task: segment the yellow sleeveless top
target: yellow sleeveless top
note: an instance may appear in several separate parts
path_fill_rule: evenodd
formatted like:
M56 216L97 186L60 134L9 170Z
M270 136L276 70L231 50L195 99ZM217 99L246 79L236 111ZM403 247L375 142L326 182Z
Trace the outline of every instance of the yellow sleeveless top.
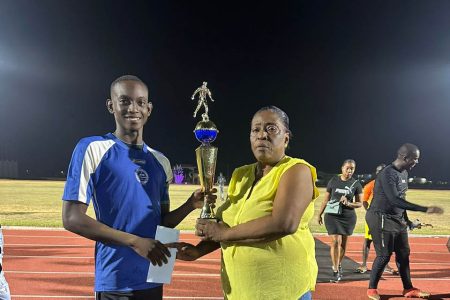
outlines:
M225 299L254 300L262 299L267 300L272 299L295 300L308 291L314 290L318 271L317 263L315 257L315 242L307 224L314 216L314 201L311 202L302 217L298 228L295 233L271 242L262 242L247 244L221 243L222 253L221 279ZM317 198L319 193L315 183L317 177L315 168L304 160L293 158L286 156L262 178L255 185L250 197L246 199L254 181L256 164L247 165L236 169L233 173L228 189L228 196L226 202L219 208L217 213L218 217L231 227L271 214L274 200L279 182L284 172L294 165L300 163L310 167L314 188L313 201Z

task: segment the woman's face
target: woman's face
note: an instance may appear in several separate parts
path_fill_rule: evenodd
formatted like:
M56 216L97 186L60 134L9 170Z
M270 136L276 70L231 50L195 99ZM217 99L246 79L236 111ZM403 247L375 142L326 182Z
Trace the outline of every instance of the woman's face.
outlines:
M342 173L342 174L346 179L350 179L354 173L355 171L356 165L354 163L348 162L344 164L341 169Z
M257 161L265 163L277 163L285 154L285 149L289 141L289 134L283 124L278 114L268 110L257 113L251 121L250 141L252 150Z

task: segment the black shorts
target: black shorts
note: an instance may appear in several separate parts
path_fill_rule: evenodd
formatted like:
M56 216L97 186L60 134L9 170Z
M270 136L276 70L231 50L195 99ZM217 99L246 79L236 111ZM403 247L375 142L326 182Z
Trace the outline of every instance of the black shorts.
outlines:
M393 252L398 253L403 256L405 255L409 255L410 252L407 229L404 225L388 218L383 213L377 212L373 212L369 210L366 214L366 219L372 238L373 243L377 256L391 256Z
M352 235L354 230L357 219L356 214L354 210L347 209L343 209L340 215L331 214L325 213L324 220L325 226L329 235L343 235L348 236Z
M127 292L96 292L96 300L149 300L147 299L156 300L162 300L163 291L163 287L162 286L158 287L144 290L139 290Z

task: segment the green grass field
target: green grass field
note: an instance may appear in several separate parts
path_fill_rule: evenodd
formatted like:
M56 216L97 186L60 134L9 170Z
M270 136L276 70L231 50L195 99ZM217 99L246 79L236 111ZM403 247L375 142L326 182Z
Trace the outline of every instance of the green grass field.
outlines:
M14 180L0 180L0 225L9 226L62 227L61 214L61 210L62 202L61 198L64 185L64 181L36 181ZM415 230L411 233L418 234L450 235L450 222L448 222L448 216L450 209L450 190L409 190L407 196L409 201L423 205L438 205L444 208L445 213L442 215L428 215L423 213L413 212L408 212L411 219L417 218L426 223L431 223L435 227ZM171 203L171 209L174 209L183 203L198 186L188 185L171 185L170 189ZM194 227L195 221L199 214L199 211L193 211L177 228L191 231ZM364 208L357 209L358 220L355 233L363 233L364 229ZM311 222L311 230L316 233L321 233L325 232L325 227L318 225L314 218ZM317 211L323 199L324 189L320 189L321 195L316 201L315 206ZM95 216L91 205L88 211L89 215ZM217 205L221 205L219 199Z

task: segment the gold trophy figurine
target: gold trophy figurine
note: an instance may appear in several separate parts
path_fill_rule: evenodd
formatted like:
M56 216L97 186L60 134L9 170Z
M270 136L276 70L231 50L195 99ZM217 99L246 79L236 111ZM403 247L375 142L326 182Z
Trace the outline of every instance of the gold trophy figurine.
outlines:
M199 97L198 104L194 112L194 118L196 117L197 113L203 104L205 111L202 115L202 120L197 123L194 130L195 137L202 144L195 150L196 154L197 166L198 167L200 183L204 192L208 192L213 188L218 148L210 144L216 139L218 132L216 125L210 120L208 115L207 96L209 96L210 100L214 102L211 95L211 91L207 87L207 82L203 82L202 86L196 89L191 98L193 101L198 93ZM210 204L208 204L205 197L200 216L201 219L212 219L216 220L215 214Z

